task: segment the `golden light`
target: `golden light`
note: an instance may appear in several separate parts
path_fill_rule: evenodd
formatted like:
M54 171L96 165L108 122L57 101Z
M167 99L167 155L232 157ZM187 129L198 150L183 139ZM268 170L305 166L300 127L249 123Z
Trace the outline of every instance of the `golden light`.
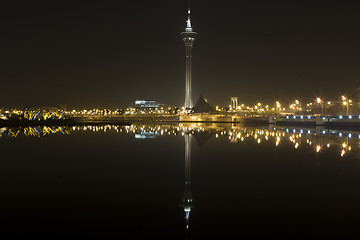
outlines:
M317 145L316 148L316 152L319 152L321 150L321 146L319 145Z
M341 153L341 157L343 157L345 153L345 150L342 150Z
M322 101L319 97L316 99L317 103L321 103Z

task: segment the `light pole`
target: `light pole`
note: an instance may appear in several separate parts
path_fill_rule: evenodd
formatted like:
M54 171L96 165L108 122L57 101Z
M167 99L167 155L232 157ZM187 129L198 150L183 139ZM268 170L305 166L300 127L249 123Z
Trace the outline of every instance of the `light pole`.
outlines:
M346 106L347 112L346 111L347 115L349 115L349 103L353 102L351 101L353 100L348 99L344 96L342 96L343 104L344 105Z
M349 102L345 101L344 100L343 105L345 105L347 110L346 109L346 114L349 115L349 108L348 103Z
M323 102L321 98L320 100L319 96L316 100L317 103L320 104L321 104L322 111L321 112L322 117L324 115L323 110Z
M300 115L302 110L301 106L301 102L299 100L295 100L295 104L298 106L297 109L299 112L300 110Z

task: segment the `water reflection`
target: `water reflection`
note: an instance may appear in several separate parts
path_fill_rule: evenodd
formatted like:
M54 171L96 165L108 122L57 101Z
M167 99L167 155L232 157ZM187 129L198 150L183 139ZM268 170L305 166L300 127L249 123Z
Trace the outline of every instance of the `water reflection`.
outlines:
M359 149L360 151L360 131L346 130L338 130L326 129L322 127L312 128L294 128L267 126L260 126L254 127L243 125L219 124L164 124L162 125L142 125L120 126L109 125L95 126L56 126L50 127L46 126L36 127L6 127L0 128L0 137L5 137L16 138L22 135L34 137L44 137L48 135L65 134L70 134L79 131L84 131L101 132L114 131L118 133L124 133L133 134L135 138L141 139L158 137L166 135L182 135L185 139L185 152L191 152L190 148L191 136L195 137L197 142L201 148L204 143L212 137L219 138L227 138L232 143L249 143L254 142L258 144L269 143L275 148L280 146L298 149L308 147L317 153L331 149L335 149L338 155L342 157L351 154L360 159ZM185 155L190 159L190 153Z
M186 226L186 235L188 239L189 231L190 215L191 209L195 206L194 203L190 187L191 185L191 141L192 137L191 132L187 130L184 134L185 144L185 188L181 206L184 209Z
M33 126L29 126L27 127L4 127L0 128L0 137L11 137L15 138L22 134L26 136L41 137L52 134L60 133L63 134L70 134L72 130L70 127L60 126L50 126L52 127L46 126L37 127Z
M306 151L311 153L315 156L324 153L328 153L335 156L337 163L355 163L351 161L343 161L340 159L351 159L345 157L350 156L357 161L360 157L360 132L351 130L336 130L321 128L293 128L274 126L255 126L224 124L165 124L161 125L155 124L149 125L137 124L129 126L117 126L113 125L93 126L72 126L34 127L0 128L0 134L2 142L7 138L16 139L23 138L55 137L58 135L76 134L78 132L100 133L109 132L113 134L128 134L129 138L135 137L139 143L147 138L159 138L167 136L176 136L184 138L184 191L180 205L182 209L182 224L185 224L185 230L187 238L190 230L190 216L195 205L191 190L191 170L192 150L196 152L196 142L200 148L211 145L214 142L227 142L236 149L239 145L252 146L251 154L259 154L256 150L261 148L256 146L266 146L268 150L279 148L288 150L291 149L291 154L295 154L299 151ZM197 220L202 209L206 208L201 200L201 193L196 191L197 203L200 207L196 208L197 216ZM325 161L330 162L330 158L321 158ZM178 196L176 201L180 203L180 196ZM254 189L260 186L255 184ZM250 202L257 198L251 199ZM193 145L195 149L191 149ZM310 186L311 184L303 186ZM244 202L247 203L245 198Z

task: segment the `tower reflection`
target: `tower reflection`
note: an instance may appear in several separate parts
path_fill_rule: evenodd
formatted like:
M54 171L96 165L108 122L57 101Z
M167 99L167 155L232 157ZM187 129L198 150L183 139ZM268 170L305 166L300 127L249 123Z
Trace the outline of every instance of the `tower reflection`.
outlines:
M186 131L184 136L185 142L185 187L184 194L182 200L181 206L184 210L185 215L186 231L186 238L188 239L189 235L190 213L192 208L195 207L194 202L192 195L190 185L191 187L191 148L192 136L190 132Z

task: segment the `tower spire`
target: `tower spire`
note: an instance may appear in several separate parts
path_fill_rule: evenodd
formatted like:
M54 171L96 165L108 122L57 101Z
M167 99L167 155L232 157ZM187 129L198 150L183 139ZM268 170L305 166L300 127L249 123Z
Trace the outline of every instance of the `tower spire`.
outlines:
M190 112L193 106L192 98L191 75L191 67L192 49L197 33L193 31L191 22L190 13L191 15L190 4L190 0L188 0L188 7L186 25L185 31L181 33L182 38L184 42L186 51L186 66L185 87L185 105L184 105L186 112Z
M191 11L189 7L188 9L188 17L186 22L187 22L186 32L187 31L192 31L191 22L191 18L190 17Z

